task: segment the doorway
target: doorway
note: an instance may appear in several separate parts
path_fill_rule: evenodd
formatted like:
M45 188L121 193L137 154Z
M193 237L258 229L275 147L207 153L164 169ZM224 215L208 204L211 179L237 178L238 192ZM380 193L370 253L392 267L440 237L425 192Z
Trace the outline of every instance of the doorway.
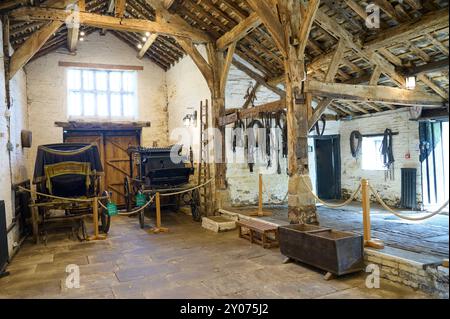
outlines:
M330 136L315 137L314 143L315 149L316 175L316 186L317 194L320 198L327 199L341 199L341 172L340 149L340 135L328 135Z
M126 177L130 177L130 169L131 165L129 156L126 150L131 146L140 146L141 129L133 130L118 130L96 131L68 130L64 132L64 143L94 143L98 147L105 175L101 180L100 184L101 189L112 193L112 200L119 206L125 205L124 181Z
M422 184L422 194L424 207L427 209L432 209L443 204L448 199L449 187L449 122L438 121L434 122L421 122L419 127L420 133L420 153Z

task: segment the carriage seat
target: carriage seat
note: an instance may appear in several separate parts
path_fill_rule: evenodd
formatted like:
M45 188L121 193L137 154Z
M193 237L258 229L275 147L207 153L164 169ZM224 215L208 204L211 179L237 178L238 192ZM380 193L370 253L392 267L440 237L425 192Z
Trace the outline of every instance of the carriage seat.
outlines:
M89 196L91 192L91 183L92 185L91 177L96 174L91 169L91 164L87 162L62 162L45 166L45 173L46 187L50 195L69 197L74 197Z

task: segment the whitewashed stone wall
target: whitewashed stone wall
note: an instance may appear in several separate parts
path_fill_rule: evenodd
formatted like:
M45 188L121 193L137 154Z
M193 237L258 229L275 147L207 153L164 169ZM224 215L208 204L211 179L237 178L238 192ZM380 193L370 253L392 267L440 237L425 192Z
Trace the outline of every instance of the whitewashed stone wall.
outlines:
M28 149L23 149L21 145L21 130L28 128L28 121L26 91L26 74L21 70L16 74L10 83L11 96L12 104L10 110L10 127L11 135L10 140L13 146L13 150L11 153L11 166L7 149L8 137L8 128L7 111L5 99L5 84L4 71L3 50L0 50L0 200L5 200L7 228L11 225L13 217L13 208L14 204L13 195L11 191L11 184L19 183L27 179L29 175L27 170L26 163L29 153ZM9 253L11 254L14 244L18 239L18 229L16 226L8 235ZM3 45L2 34L0 31L0 49Z
M339 131L341 136L341 154L342 176L342 186L343 192L353 192L356 188L361 178L367 178L375 189L379 191L383 199L387 200L391 205L395 205L399 203L401 195L401 168L417 168L417 183L418 201L421 202L421 175L419 157L419 135L418 122L409 121L409 113L407 109L386 112L380 115L365 117L349 121L341 122ZM393 147L395 160L394 169L394 180L385 179L385 171L380 171L362 170L361 165L361 159L356 160L351 156L349 139L351 132L358 129L362 134L382 134L387 128L400 134L393 136ZM410 154L410 159L406 158L406 154Z
M54 126L55 121L67 121L67 101L66 68L58 66L58 61L65 61L87 63L100 63L143 66L144 70L138 72L138 112L137 121L151 121L151 128L143 128L142 141L143 146L152 146L155 141L160 146L168 146L167 103L165 72L148 59L137 60L136 56L137 52L114 36L110 34L101 37L97 32L90 35L82 42L78 43L76 56L55 52L46 55L33 61L26 66L28 99L30 116L30 126L33 133L33 146L29 162L29 168L33 167L37 146L42 144L57 143L62 142L63 136L63 129Z

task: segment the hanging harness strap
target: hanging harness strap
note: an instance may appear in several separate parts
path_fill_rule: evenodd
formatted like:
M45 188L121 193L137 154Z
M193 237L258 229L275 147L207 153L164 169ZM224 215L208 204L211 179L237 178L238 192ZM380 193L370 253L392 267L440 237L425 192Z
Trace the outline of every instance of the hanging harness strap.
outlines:
M363 138L360 132L358 131L353 131L350 136L350 145L351 153L353 158L357 158L362 146L362 140ZM357 140L357 144L355 146L355 139Z
M393 134L391 129L386 129L384 133L384 137L382 143L381 149L381 153L383 156L383 161L385 166L388 170L392 168L392 166L395 161L393 153L393 145L392 138Z
M254 128L256 125L257 129L263 128L263 124L259 120L255 119L251 121L247 127L247 132L248 140L247 138L248 147L247 145L248 153L248 163L250 171L251 172L253 172L254 163L255 163L254 153L254 149L259 147L257 135L255 133Z
M239 119L234 123L233 134L233 146L232 144L233 153L236 153L236 148L238 145L242 146L243 142L243 136L242 136L244 128L245 127L243 121ZM240 129L239 131L237 130Z

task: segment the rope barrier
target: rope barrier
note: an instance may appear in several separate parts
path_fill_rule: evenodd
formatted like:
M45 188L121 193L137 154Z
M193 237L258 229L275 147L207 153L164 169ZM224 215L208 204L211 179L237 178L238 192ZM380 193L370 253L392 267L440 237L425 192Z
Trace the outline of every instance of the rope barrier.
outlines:
M191 191L201 188L207 185L212 182L215 178L214 177L202 184L189 189L177 192L172 193L168 193L160 194L161 197L166 197L171 196L178 195L190 192Z
M138 209L137 209L133 211L124 213L125 212L119 212L118 215L123 216L130 216L138 213L147 208L154 200L156 196L152 196L146 204ZM99 205L103 208L107 210L108 209L104 204L99 201Z
M316 200L325 206L331 208L338 208L346 206L354 200L359 192L361 188L361 185L359 185L355 192L350 196L350 198L343 202L338 204L328 203L320 199L312 190L309 186L304 179L304 177L307 175L301 175L301 179L308 190L313 196Z
M421 217L411 217L405 216L395 211L388 206L383 200L377 191L376 192L370 184L369 187L372 193L373 193L377 200L385 209L399 218L411 221L422 221L431 218L440 213L441 213L444 208L449 205L449 201L447 199L447 202L442 205L437 211L433 212L429 212L429 214Z
M89 202L93 202L94 198L89 199L69 198L57 196L46 194L28 189L21 186L19 186L18 189L28 192L32 194L38 195L49 198L54 199L62 200L66 201L77 202L81 202L85 203ZM98 197L98 200L108 199L107 195L102 197Z

